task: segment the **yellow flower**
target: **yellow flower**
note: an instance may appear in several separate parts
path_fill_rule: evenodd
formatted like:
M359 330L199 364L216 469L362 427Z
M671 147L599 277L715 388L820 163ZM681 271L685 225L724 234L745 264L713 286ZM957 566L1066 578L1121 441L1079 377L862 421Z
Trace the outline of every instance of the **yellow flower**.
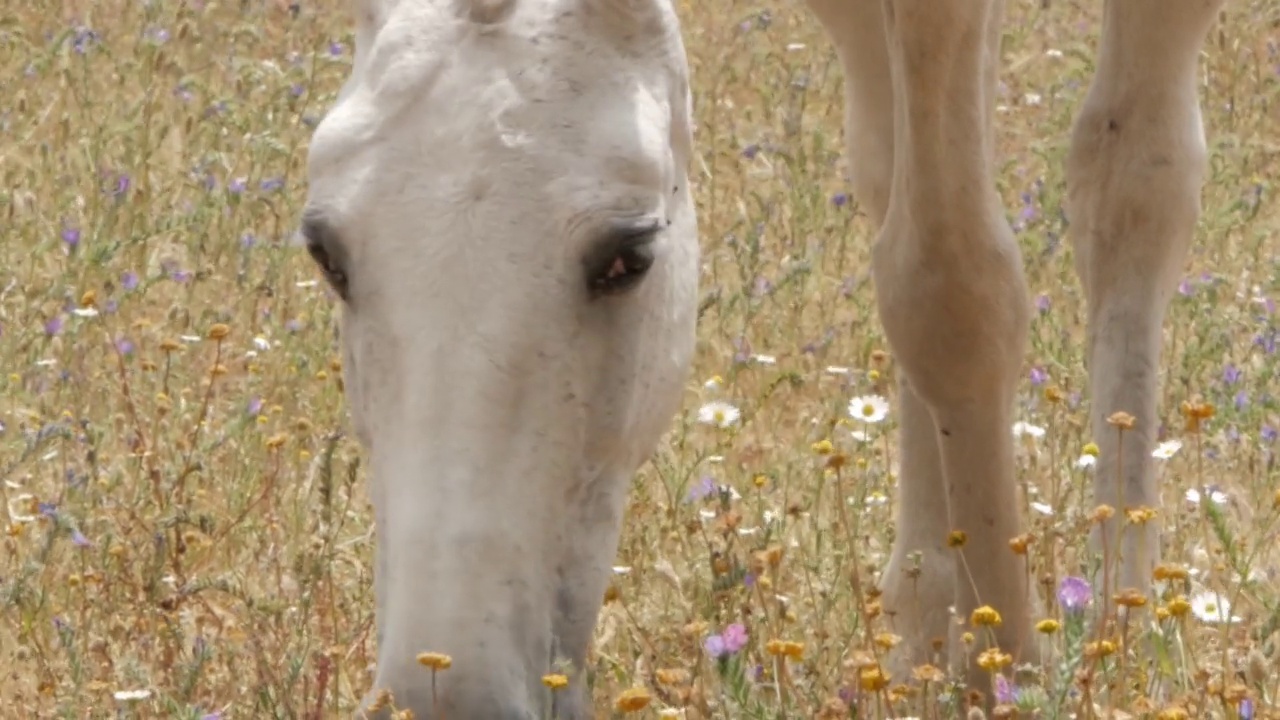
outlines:
M547 687L553 691L561 689L567 686L569 681L565 675L561 674L547 674L542 677L542 683Z
M1012 538L1009 542L1010 549L1017 555L1026 555L1031 544L1035 539L1032 533L1026 533Z
M962 530L953 530L948 534L947 541L948 548L959 548L964 546L967 541L967 534Z
M886 687L889 681L882 669L877 665L861 669L859 673L859 684L862 689L868 692L878 692Z
M1091 513L1091 520L1096 523L1101 523L1113 517L1115 512L1114 508L1112 506L1105 504L1100 504Z
M1166 607L1170 615L1176 617L1184 617L1192 608L1191 604L1186 597L1179 595L1169 601Z
M998 648L990 648L980 653L977 659L978 666L989 672L994 672L999 670L1012 664L1013 660L1011 655L1003 652Z
M1131 524L1142 525L1155 518L1157 514L1156 510L1149 507L1144 506L1140 507L1125 510L1126 517Z
M441 670L448 669L452 664L452 658L448 654L433 652L424 652L418 654L416 658L419 664L434 670Z
M1105 657L1114 653L1117 648L1116 644L1110 640L1100 640L1087 643L1084 647L1084 655L1087 657Z
M804 643L774 639L767 642L765 648L768 653L775 656L784 656L792 659L798 661L803 659Z
M1100 450L1098 445L1094 442L1090 442L1085 444L1082 450L1083 454L1095 457L1100 456Z
M1181 580L1186 580L1189 576L1187 569L1183 566L1166 563L1162 563L1155 566L1153 570L1153 578L1158 581Z
M689 681L689 675L688 671L681 669L662 668L655 671L655 677L660 684L670 686L677 686Z
M817 454L822 455L828 455L832 453L834 448L830 440L827 438L811 444L811 450Z
M1056 620L1049 617L1038 622L1035 627L1038 632L1048 635L1057 632L1060 627L1060 623Z
M1147 597L1142 593L1135 589L1126 589L1115 595L1113 599L1116 604L1130 608L1143 607L1147 602Z
M622 691L614 702L615 708L618 712L627 713L639 711L645 707L650 703L651 696L647 689L640 687L635 687Z
M971 616L971 621L974 626L991 626L993 627L1002 625L1002 619L999 613L995 609L990 606L984 605L974 610Z
M873 639L876 645L886 650L891 649L901 642L901 637L895 634L887 632L880 632Z

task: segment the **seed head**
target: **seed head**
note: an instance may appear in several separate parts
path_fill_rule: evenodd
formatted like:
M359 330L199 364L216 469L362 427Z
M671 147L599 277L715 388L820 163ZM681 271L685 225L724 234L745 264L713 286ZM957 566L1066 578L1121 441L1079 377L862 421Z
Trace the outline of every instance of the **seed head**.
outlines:
M207 337L212 340L219 341L224 339L230 334L230 329L228 325L221 323L216 323L208 329Z
M1109 416L1106 420L1108 424L1119 428L1122 430L1132 430L1136 423L1136 418L1131 414L1124 411L1117 411Z
M947 541L948 548L959 548L964 546L967 541L967 534L962 530L953 530L948 534Z

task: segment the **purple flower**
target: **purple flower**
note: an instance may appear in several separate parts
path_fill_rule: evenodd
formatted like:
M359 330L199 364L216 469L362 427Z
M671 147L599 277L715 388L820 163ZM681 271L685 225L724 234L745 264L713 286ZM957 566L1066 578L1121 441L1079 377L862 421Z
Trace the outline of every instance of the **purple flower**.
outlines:
M139 277L134 271L126 271L121 277L121 284L124 290L129 291L135 290L139 284Z
M744 626L740 623L733 623L726 627L722 634L725 650L730 654L735 653L741 650L746 646L748 639L748 634Z
M90 547L94 544L78 529L72 529L72 542L78 547Z
M251 233L244 233L240 239L240 244L243 249L248 249L253 247L257 242L256 236Z
M117 176L115 186L112 191L112 195L118 198L122 198L127 194L131 187L131 179L127 174L121 173Z
M78 228L70 227L65 227L61 233L61 238L68 247L74 249L79 245L81 238L81 233Z
M1049 379L1047 374L1041 367L1033 367L1030 373L1030 380L1033 385L1038 386L1043 384Z
M246 409L247 414L252 417L258 415L261 411L263 403L261 399L262 398L254 397L249 402Z
M725 628L722 634L714 634L707 637L704 642L703 646L708 655L714 658L723 658L738 652L746 646L748 635L743 625L739 623L733 623Z
M234 178L228 183L227 188L228 192L235 194L240 194L246 189L247 181L245 178Z
M1037 309L1041 314L1048 313L1051 304L1049 296L1042 294L1037 297L1036 304Z
M295 333L301 330L303 326L301 321L297 319L290 319L285 324L285 329L291 333Z
M328 52L331 57L339 57L344 53L345 47L341 42L334 41L329 44Z
M85 54L91 46L99 40L100 36L94 31L89 28L77 28L72 41L73 51L78 54Z
M1243 698L1240 702L1238 709L1239 720L1254 720L1255 714L1254 701L1250 698Z
M60 315L52 318L46 322L44 328L47 336L55 336L59 334L63 327L63 319Z
M837 193L832 198L832 203L837 207L843 207L849 202L849 196L845 193Z
M747 159L754 159L760 150L759 145L754 143L745 147L742 151L742 156Z
M280 190L284 185L283 179L277 178L270 178L260 182L260 190L265 193L270 193Z
M118 337L115 342L115 346L118 352L122 355L127 356L133 353L134 349L134 345L128 338L122 337Z
M1085 579L1073 576L1066 576L1060 582L1057 594L1058 602L1067 613L1079 613L1092 603L1092 588Z
M1002 674L995 675L995 694L997 703L1002 704L1012 704L1017 702L1018 694L1015 686Z
M1266 443L1274 442L1280 434L1277 430L1269 425L1264 425L1261 429L1260 436Z
M724 639L721 635L715 634L707 637L703 644L704 649L707 654L714 658L720 658L726 655L726 647Z
M705 499L716 492L716 486L713 479L709 476L703 476L696 485L690 488L687 494L687 502L693 502Z
M1242 373L1234 364L1229 364L1224 368L1223 375L1223 380L1225 384L1230 385L1237 383L1241 379Z

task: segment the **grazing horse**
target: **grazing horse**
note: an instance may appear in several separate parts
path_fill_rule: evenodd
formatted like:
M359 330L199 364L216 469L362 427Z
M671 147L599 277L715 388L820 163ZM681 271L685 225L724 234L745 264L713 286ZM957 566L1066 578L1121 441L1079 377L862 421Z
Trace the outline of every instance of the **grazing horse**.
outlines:
M678 406L694 345L699 250L687 171L692 153L688 69L677 17L669 0L355 0L356 52L352 74L313 137L308 156L309 195L301 226L309 249L340 298L347 395L354 426L370 458L377 531L375 582L378 652L375 684L422 719L591 718L581 672L551 700L539 678L559 666L581 669L616 548L628 479L652 452ZM993 637L1004 651L1034 661L1030 630L1033 589L1007 546L1019 530L1010 425L1030 315L1021 259L996 191L993 124L1003 0L807 0L835 45L845 75L845 133L855 195L880 230L871 259L880 317L900 367L902 469L896 539L882 587L904 637L889 668L897 672L929 656L931 644L982 604L1004 615ZM1095 495L1116 508L1159 504L1151 462L1162 320L1192 237L1207 160L1196 87L1198 53L1224 0L1107 0L1097 71L1069 142L1067 205L1077 269L1087 295L1093 432L1101 450ZM1100 525L1120 550L1110 587L1145 587L1160 552L1155 528ZM454 666L435 680L414 659L421 650L448 653ZM955 563L945 529L965 531L969 564ZM1122 445L1106 420L1119 410L1137 418ZM919 574L905 575L910 557L921 558Z

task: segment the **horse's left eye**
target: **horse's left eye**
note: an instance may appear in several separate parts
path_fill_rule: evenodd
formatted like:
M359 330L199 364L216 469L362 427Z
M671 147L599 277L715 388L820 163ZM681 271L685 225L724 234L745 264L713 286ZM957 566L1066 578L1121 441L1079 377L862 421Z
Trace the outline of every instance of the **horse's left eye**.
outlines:
M654 243L657 237L657 228L646 227L642 229L630 229L613 235L599 242L590 252L584 262L589 292L595 297L621 294L636 287L651 268L655 260Z
M307 251L319 267L327 281L343 301L347 301L349 296L349 282L346 250L338 238L338 234L334 227L319 212L308 209L304 214L301 232L306 244Z
M307 247L309 253L321 270L326 280L344 302L348 296L348 280L346 271L330 254L323 244L319 242L308 240Z

